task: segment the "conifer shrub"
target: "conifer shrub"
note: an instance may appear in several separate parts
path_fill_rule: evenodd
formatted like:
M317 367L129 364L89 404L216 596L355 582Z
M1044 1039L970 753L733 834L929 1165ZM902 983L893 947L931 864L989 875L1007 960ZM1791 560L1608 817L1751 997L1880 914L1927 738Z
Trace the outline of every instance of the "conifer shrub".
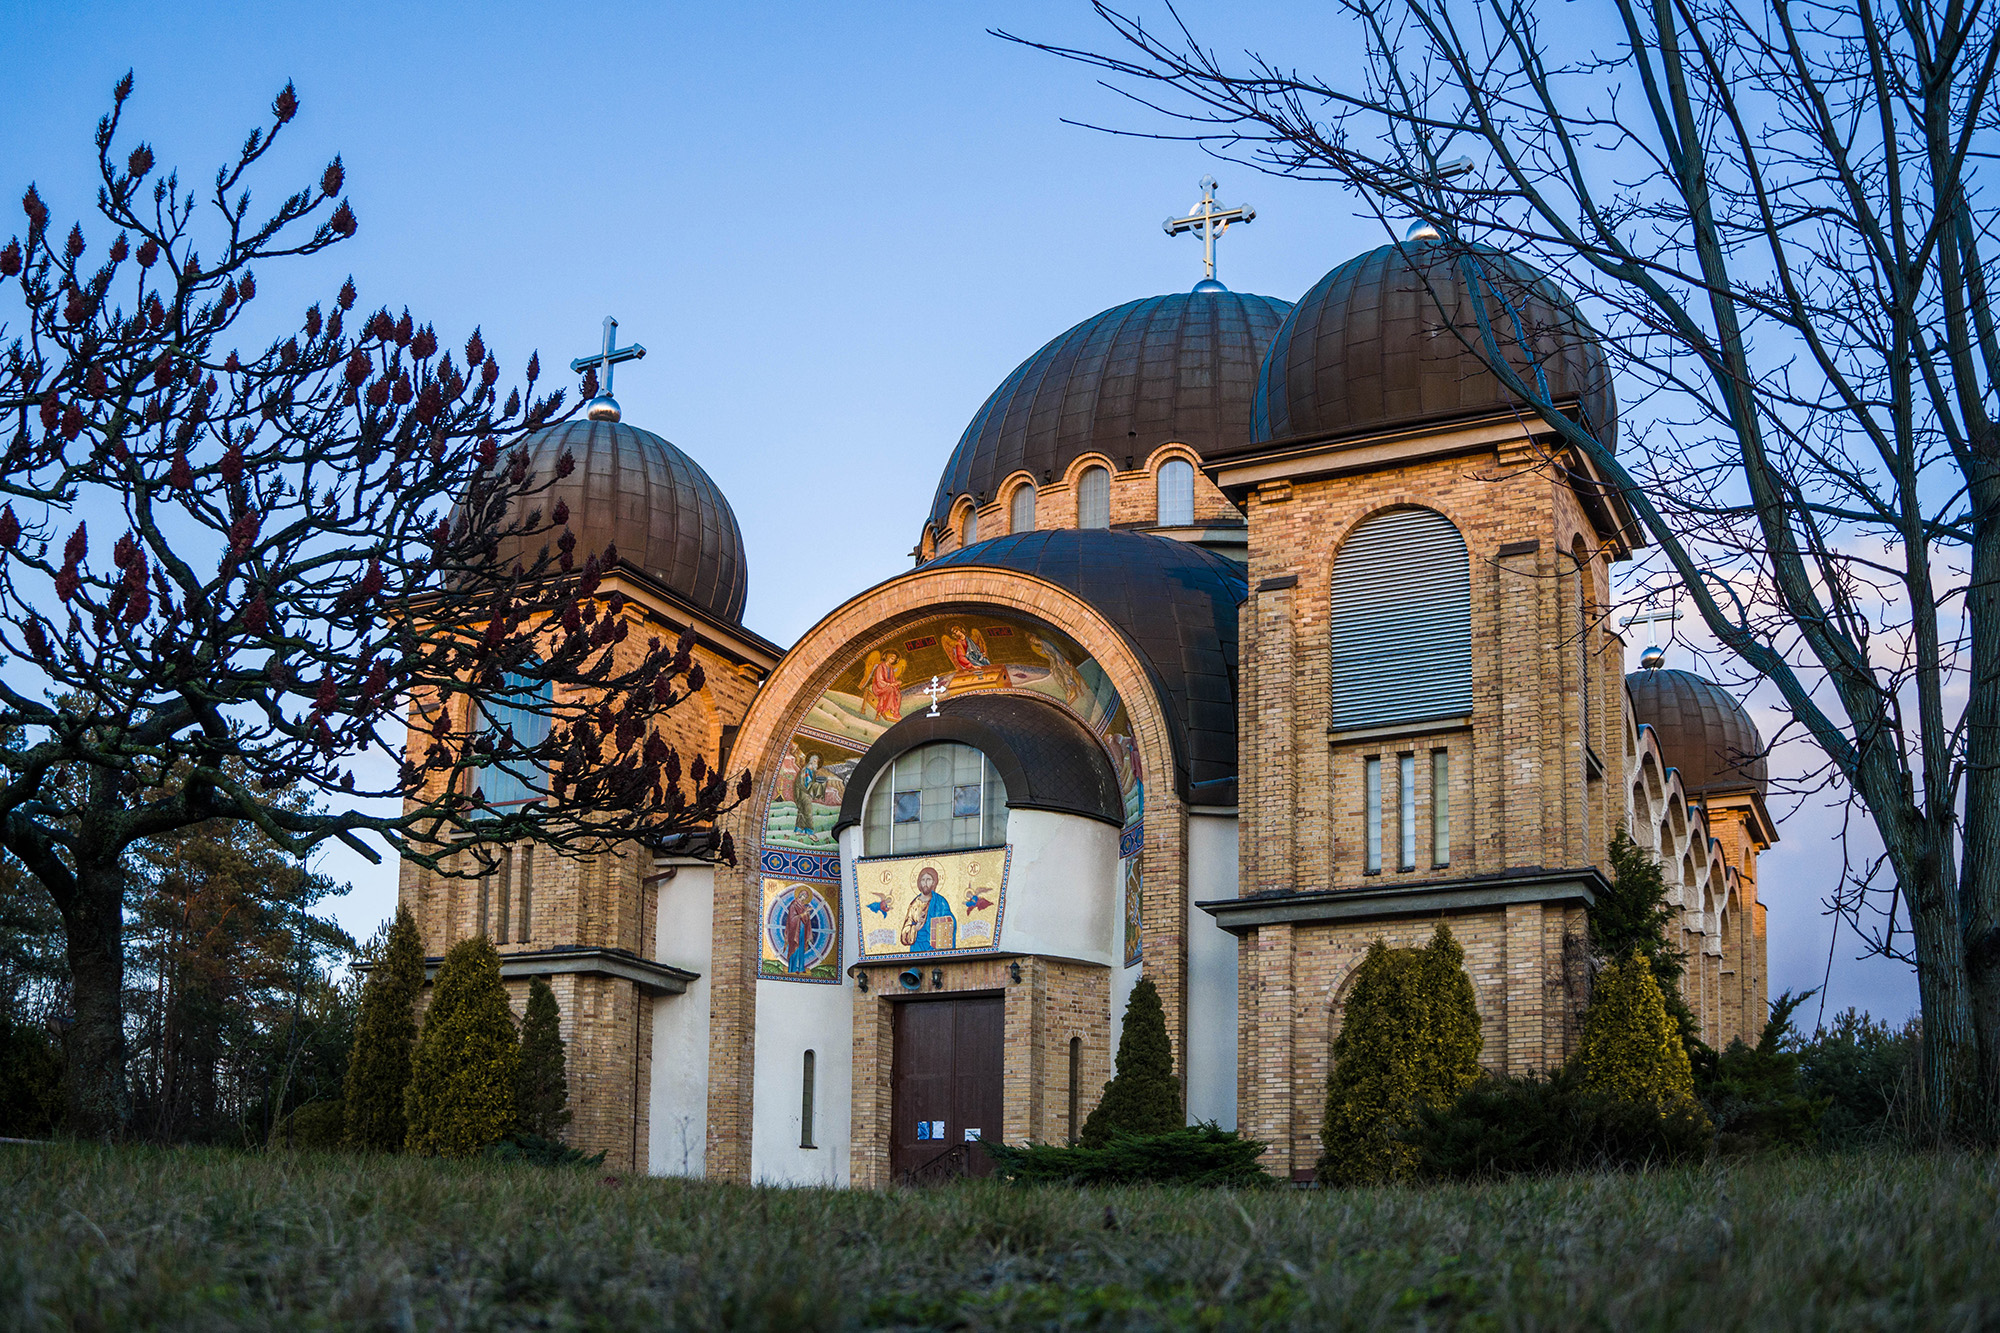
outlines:
M287 1118L278 1135L279 1141L292 1148L309 1151L331 1151L343 1147L345 1142L344 1105L339 1100L321 1100L298 1106Z
M527 1004L520 1032L521 1059L516 1102L517 1135L557 1141L573 1117L568 1104L565 1044L560 1032L558 1004L547 980L537 976L531 980Z
M1342 1029L1333 1046L1318 1172L1320 1180L1336 1184L1371 1184L1403 1178L1416 1166L1417 1150L1401 1136L1422 1107L1447 1107L1480 1076L1478 1057L1483 1043L1472 985L1463 968L1463 950L1441 922L1430 944L1424 949L1392 949L1378 939L1358 966L1346 1004Z
M1718 1057L1714 1077L1704 1086L1702 1100L1717 1129L1717 1146L1724 1153L1805 1147L1817 1141L1817 1125L1828 1100L1812 1096L1803 1079L1799 1037L1791 1023L1791 1016L1814 992L1794 996L1789 990L1770 1002L1770 1014L1754 1047L1736 1038Z
M1586 1090L1648 1105L1661 1114L1678 1114L1695 1103L1692 1068L1679 1029L1667 1011L1651 965L1642 952L1635 949L1622 960L1607 967L1597 978L1577 1057L1581 1084Z
M982 1144L996 1162L999 1176L1013 1183L1106 1186L1145 1184L1175 1184L1206 1188L1266 1188L1278 1183L1258 1164L1266 1145L1206 1123L1141 1136L1113 1130L1101 1146L1007 1145L992 1139Z
M521 1050L499 970L499 955L484 935L460 941L445 955L413 1054L411 1077L406 1098L407 1152L456 1157L472 1156L505 1137L514 1126Z
M589 1155L558 1140L517 1130L501 1140L487 1146L481 1156L496 1161L529 1163L542 1166L574 1166L588 1168L601 1166L608 1154L604 1151Z
M1135 986L1128 1003L1115 1064L1115 1077L1107 1083L1100 1102L1087 1118L1079 1137L1082 1146L1093 1148L1106 1147L1115 1131L1139 1136L1171 1133L1186 1128L1180 1087L1173 1073L1172 1053L1158 990L1150 978L1142 978Z
M407 1135L405 1104L416 1037L415 1005L424 984L424 961L420 936L408 908L399 906L381 953L362 988L360 1010L344 1082L342 1105L345 1143L351 1147L391 1152L402 1150Z
M1415 1176L1430 1181L1478 1180L1520 1174L1633 1169L1699 1160L1706 1153L1712 1135L1692 1100L1666 1113L1652 1105L1585 1088L1578 1070L1571 1064L1546 1077L1483 1077L1446 1107L1420 1106L1404 1138L1416 1153Z
M43 1138L61 1127L64 1116L64 1054L61 1044L43 1027L0 1014L0 1136L33 1139Z
M1809 1094L1826 1106L1817 1126L1819 1143L1826 1148L1843 1149L1875 1143L1901 1141L1913 1144L1933 1141L1921 1116L1921 1028L1914 1018L1898 1029L1851 1007L1835 1016L1830 1025L1819 1029L1800 1051L1803 1081Z
M1612 872L1610 887L1585 910L1592 949L1600 959L1616 961L1637 950L1647 959L1668 1014L1673 1018L1693 1065L1711 1065L1715 1053L1701 1040L1699 1023L1681 991L1687 958L1672 942L1673 909L1667 902L1668 890L1662 866L1652 853L1634 841L1622 826L1613 838L1608 854Z

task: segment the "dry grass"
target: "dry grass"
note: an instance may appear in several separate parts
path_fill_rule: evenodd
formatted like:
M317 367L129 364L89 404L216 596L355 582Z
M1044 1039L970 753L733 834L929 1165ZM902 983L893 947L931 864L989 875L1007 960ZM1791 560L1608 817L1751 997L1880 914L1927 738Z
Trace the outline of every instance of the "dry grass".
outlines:
M1151 1191L1012 1190L988 1185L877 1194L608 1179L600 1172L407 1160L70 1147L0 1147L0 1328L899 1328L1973 1329L2000 1326L2000 1168L1992 1157L1860 1157L1776 1160L1629 1177L1571 1177L1468 1188L1228 1195Z

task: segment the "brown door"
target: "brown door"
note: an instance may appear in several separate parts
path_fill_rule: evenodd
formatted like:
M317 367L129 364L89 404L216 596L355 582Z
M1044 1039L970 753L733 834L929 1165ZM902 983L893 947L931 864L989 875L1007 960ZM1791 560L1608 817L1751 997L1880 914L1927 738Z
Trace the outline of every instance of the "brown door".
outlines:
M991 1173L993 1164L977 1140L1001 1134L1004 1001L999 996L961 999L910 1001L895 1004L892 1103L891 1172L899 1180L924 1180Z

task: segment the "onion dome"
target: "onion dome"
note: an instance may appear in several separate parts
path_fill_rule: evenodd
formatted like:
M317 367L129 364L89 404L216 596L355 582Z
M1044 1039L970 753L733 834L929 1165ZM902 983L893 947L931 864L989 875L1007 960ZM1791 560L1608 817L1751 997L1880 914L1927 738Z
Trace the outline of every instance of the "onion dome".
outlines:
M559 500L567 504L579 558L615 545L620 564L635 568L708 616L731 625L739 624L747 593L747 562L739 526L723 493L701 467L660 435L613 420L574 419L528 436L530 466L537 477L552 477L565 449L573 453L575 466L569 476L555 481L537 502L546 513ZM551 536L539 535L503 545L503 557L531 563Z
M1003 569L1038 577L1069 591L1115 627L1144 666L1168 724L1176 766L1176 789L1184 800L1203 805L1232 805L1236 803L1238 631L1239 606L1247 596L1244 567L1199 546L1145 534L1111 530L1045 529L993 538L949 553L923 566L926 571L953 566Z
M1546 276L1516 258L1486 247L1448 247L1433 235L1418 235L1400 245L1384 245L1330 271L1299 301L1274 339L1257 387L1251 437L1257 443L1349 438L1485 416L1522 406L1471 348L1480 338L1476 308L1468 295L1468 270L1476 267L1489 325L1508 360L1531 385L1538 367L1556 404L1572 403L1615 446L1616 405L1603 346L1569 298Z
M970 493L990 502L1000 481L1024 469L1039 482L1060 475L1077 457L1095 450L1123 466L1128 455L1140 459L1165 442L1185 443L1202 453L1248 441L1257 371L1290 305L1268 297L1230 292L1218 283L1205 282L1195 290L1132 301L1090 317L1048 343L1006 377L969 424L942 475L929 518L943 527L957 498Z
M1684 789L1691 794L1751 791L1761 798L1768 790L1766 750L1755 725L1742 705L1721 687L1687 671L1654 667L1633 672L1625 678L1636 721L1651 726L1665 763L1678 770Z

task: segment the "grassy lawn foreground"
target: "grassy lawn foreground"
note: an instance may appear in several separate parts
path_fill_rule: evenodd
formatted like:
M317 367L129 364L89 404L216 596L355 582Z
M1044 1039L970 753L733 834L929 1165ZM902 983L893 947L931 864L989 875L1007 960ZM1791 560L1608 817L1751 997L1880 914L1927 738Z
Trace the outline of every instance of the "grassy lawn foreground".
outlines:
M1231 1194L1010 1189L986 1184L887 1194L769 1189L608 1177L601 1172L413 1160L68 1147L0 1147L0 1328L949 1328L1970 1329L2000 1325L2000 1170L1993 1157L1863 1157L1775 1160L1641 1176L1572 1177L1463 1188Z

